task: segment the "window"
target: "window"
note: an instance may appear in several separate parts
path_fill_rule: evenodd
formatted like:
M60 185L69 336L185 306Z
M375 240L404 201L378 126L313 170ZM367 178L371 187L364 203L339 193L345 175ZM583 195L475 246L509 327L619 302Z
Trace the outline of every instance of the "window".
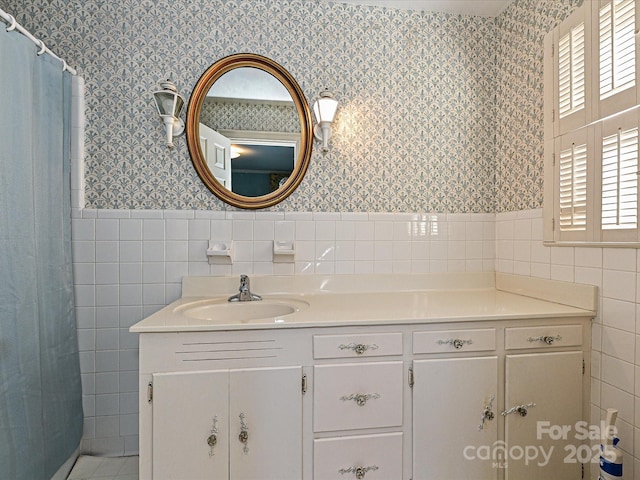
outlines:
M596 0L586 2L545 38L545 164L552 165L545 168L545 241L562 244L640 242L638 223L638 200L640 108L637 96L638 72L638 37L636 27L640 0Z

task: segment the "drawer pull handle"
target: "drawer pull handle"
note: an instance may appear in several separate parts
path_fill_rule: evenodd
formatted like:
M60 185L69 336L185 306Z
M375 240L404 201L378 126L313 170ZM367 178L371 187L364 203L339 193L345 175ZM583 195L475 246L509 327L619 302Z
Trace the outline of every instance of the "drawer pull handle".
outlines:
M502 417L513 413L517 413L518 414L522 417L526 416L528 412L528 409L536 406L536 404L532 402L525 405L519 405L512 407L509 409L501 413Z
M488 404L484 406L484 409L482 414L480 426L479 424L478 429L480 431L484 430L485 424L486 421L490 421L494 419L495 415L492 409L492 404L495 399L495 395L491 394Z
M218 429L217 423L218 421L217 416L214 416L213 421L212 429L211 430L210 435L207 439L207 443L210 448L209 457L215 456L214 449L217 443L217 439Z
M371 465L373 466L368 466L364 467L360 466L359 467L353 466L346 468L342 468L337 471L342 475L346 473L355 473L356 479L360 480L364 479L367 472L371 471L375 471L379 469L379 467L375 465Z
M243 453L248 455L249 449L247 444L249 438L247 425L245 421L245 414L240 412L239 416L241 425L241 430L238 438L241 443L243 443Z
M379 399L381 394L375 393L367 394L359 393L355 393L357 394L352 394L345 396L340 397L340 400L345 401L355 401L358 406L365 406L368 400L375 399Z
M341 350L353 350L356 354L361 355L368 350L375 350L379 348L377 344L365 344L359 343L357 344L352 342L348 344L341 344L337 347Z
M553 345L554 341L558 341L562 340L562 338L559 334L555 336L546 336L530 337L526 340L531 343L536 342L542 342L548 345Z
M454 339L450 338L452 339L442 340L438 340L436 343L439 345L451 345L456 349L460 349L465 345L470 345L474 342L470 339L465 340L459 339Z

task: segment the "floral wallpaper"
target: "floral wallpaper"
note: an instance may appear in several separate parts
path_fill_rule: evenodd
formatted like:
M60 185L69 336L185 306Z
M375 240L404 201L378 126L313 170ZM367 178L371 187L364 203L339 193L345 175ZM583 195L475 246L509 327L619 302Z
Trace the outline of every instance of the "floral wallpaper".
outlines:
M260 53L280 63L296 78L310 102L325 87L336 93L340 106L329 153L323 155L315 147L308 173L297 192L271 210L330 212L489 212L538 207L542 201L542 36L569 12L579 0L518 0L496 19L301 0L58 0L38 1L4 0L4 8L79 71L86 81L86 191L87 207L102 209L195 209L222 210L229 209L206 189L193 169L183 137L173 151L164 147L162 127L151 98L160 81L170 77L187 98L204 69L223 56L240 52Z
M584 0L518 0L508 7L506 11L496 19L496 107L495 120L496 142L495 147L496 169L496 211L509 211L540 208L543 203L543 158L544 154L543 135L543 42L545 35L571 13Z
M207 98L203 103L200 116L200 121L215 130L237 130L297 133L301 132L300 121L296 107L292 105L283 105L260 102L248 103L244 101L216 100Z
M493 56L494 21L490 19L320 2L316 0L126 0L117 1L51 0L44 2L7 1L6 9L72 64L85 79L87 88L86 171L86 207L134 209L227 209L204 187L191 164L184 139L179 139L173 151L162 144L162 126L153 107L152 92L169 76L187 97L203 71L221 57L241 51L266 55L284 66L297 80L310 102L325 87L333 91L341 104L329 154L323 155L315 148L311 165L301 186L289 199L271 209L292 211L485 212L493 210Z

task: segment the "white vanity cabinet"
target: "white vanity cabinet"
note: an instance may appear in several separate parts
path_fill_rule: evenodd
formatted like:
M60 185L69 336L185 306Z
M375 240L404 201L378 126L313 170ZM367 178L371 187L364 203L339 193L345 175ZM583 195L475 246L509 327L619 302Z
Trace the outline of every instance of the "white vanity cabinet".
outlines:
M478 447L493 446L498 439L498 432L496 414L498 386L498 358L494 356L476 357L418 360L413 362L415 384L413 390L413 480L427 480L449 478L476 480L497 480L498 470L492 462L477 457ZM493 414L485 414L485 408Z
M404 374L403 349L403 333L397 332L349 333L333 335L314 335L314 370L313 424L314 436L313 459L313 480L354 479L381 480L402 478L404 435L403 431L404 393L407 387Z
M428 359L413 360L413 480L422 480L444 478L463 478L471 480L492 480L497 478L498 472L493 463L478 457L478 448L487 445L494 445L498 438L498 423L495 417L497 408L499 367L496 352L496 328L473 328L475 329L435 330L413 332L413 355L431 354ZM452 357L451 352L465 352ZM487 356L477 356L487 351ZM468 352L473 352L473 356L468 356Z
M590 341L590 320L586 317L573 319L530 319L475 322L473 329L462 322L447 324L387 325L161 334L141 334L141 391L153 384L151 404L144 393L141 397L141 480L181 479L284 480L432 480L465 478L471 480L578 480L582 465L571 462L576 422L588 418L588 361L582 366ZM549 426L571 426L571 433L558 441L538 432L539 421ZM535 454L535 458L521 457L521 452Z
M278 299L278 292L297 292L301 289L345 288L357 282L340 278L269 279L254 289L265 297L264 308L283 303L307 304L308 308L273 318L227 319L200 315L205 307L213 311L231 311L225 296L206 298L204 291L229 291L229 279L202 278L203 285L184 282L183 297L131 328L140 334L140 480L158 480L577 480L582 472L574 451L582 442L575 435L576 422L589 420L591 322L595 309L595 290L591 287L508 277L497 279L514 290L534 290L543 300L494 289L491 276L411 277L411 281L464 283L468 288L437 290L306 294ZM570 428L566 437L552 440L550 429L540 433L539 426ZM371 288L388 287L387 278L372 278ZM408 283L400 275L397 288Z
M576 480L581 478L581 466L571 454L576 444L575 429L577 422L584 420L588 412L583 344L590 336L583 337L583 329L588 323L565 325L552 324L526 327L511 327L510 321L505 328L415 332L413 346L414 354L430 353L429 358L413 360L413 480L434 480L442 478L463 478L471 480L540 480ZM570 432L563 438L557 439L548 429L538 431L539 425L570 427Z
M140 338L140 428L140 480L225 480L278 480L303 478L303 380L305 376L299 351L305 346L296 344L296 332L245 331L241 332L187 332L142 334Z
M246 369L214 371L165 373L153 375L153 479L197 479L278 480L302 477L302 394L300 386L301 367L284 367L280 368Z
M512 455L506 460L505 471L507 480L536 480L543 477L566 480L579 480L582 474L581 467L568 445L576 446L575 431L576 424L587 416L582 404L583 377L582 370L583 352L577 351L551 353L540 353L506 356L505 411L510 413L505 416L505 441L507 445L528 447L538 456L532 459L518 458L519 451L512 451ZM554 440L547 429L538 431L538 426L543 422L549 427L558 425L572 427L566 437ZM519 413L519 409L525 408L526 413L524 416Z
M576 424L588 417L583 392L590 383L583 348L583 329L590 325L556 325L548 324L535 327L515 327L505 329L505 347L507 351L505 362L505 440L507 445L524 446L535 447L538 458L529 460L512 455L505 466L506 480L534 480L544 477L573 480L582 478L582 466L577 460L576 447L580 442L577 437ZM564 426L566 434L556 435L558 430L549 430L553 426ZM520 350L531 349L534 345L536 350L529 353L515 353Z

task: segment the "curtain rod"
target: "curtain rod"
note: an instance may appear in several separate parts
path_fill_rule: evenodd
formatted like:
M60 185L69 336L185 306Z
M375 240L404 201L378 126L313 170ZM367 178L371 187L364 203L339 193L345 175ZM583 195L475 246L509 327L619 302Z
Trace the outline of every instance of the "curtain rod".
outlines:
M37 56L46 53L61 61L63 65L63 71L68 71L73 75L77 75L77 71L68 65L65 60L62 59L55 54L46 46L42 40L36 38L32 34L16 21L15 17L0 9L0 18L5 21L8 25L6 28L7 31L16 30L28 38L37 45L41 49L37 52Z

